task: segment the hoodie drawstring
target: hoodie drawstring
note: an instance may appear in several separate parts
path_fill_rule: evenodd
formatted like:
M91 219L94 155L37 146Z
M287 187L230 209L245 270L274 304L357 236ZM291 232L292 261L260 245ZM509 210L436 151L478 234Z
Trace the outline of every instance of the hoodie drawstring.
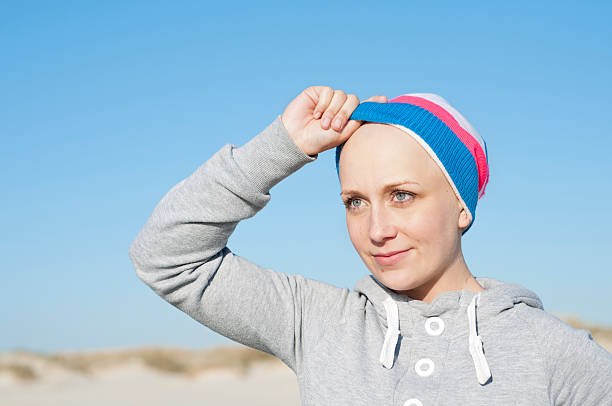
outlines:
M398 338L400 333L399 328L399 311L396 302L389 296L383 303L386 311L387 329L380 356L380 361L383 366L388 369L392 368L394 362L395 354Z
M467 314L469 322L469 350L473 360L478 380L481 385L485 384L491 376L489 367L483 351L483 344L481 339L476 330L476 309L477 301L479 301L480 293L479 293L473 297L467 309Z
M481 385L485 384L491 376L491 373L483 351L483 344L481 338L477 333L476 324L476 307L480 297L480 293L477 293L472 299L467 308L467 313L469 324L469 350L474 363L478 380ZM380 361L383 367L389 369L393 367L396 347L400 333L399 326L399 312L397 304L390 296L383 303L386 311L387 329L380 356Z

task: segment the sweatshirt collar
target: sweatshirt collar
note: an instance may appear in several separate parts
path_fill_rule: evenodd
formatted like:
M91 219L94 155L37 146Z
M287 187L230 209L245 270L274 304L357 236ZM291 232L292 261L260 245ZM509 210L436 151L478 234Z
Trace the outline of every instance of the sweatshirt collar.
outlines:
M389 289L376 279L373 275L369 274L362 277L356 284L354 288L356 292L366 296L369 301L373 304L386 327L386 311L383 302L390 297L397 303L399 321L409 321L414 320L415 315L425 317L439 316L460 310L465 310L477 292L465 289L449 291L441 293L430 303L415 299L396 293ZM532 291L518 284L505 282L496 279L483 277L474 277L485 290L480 292L478 315L482 319L488 319L514 307L517 303L524 303L531 307L544 309L540 298Z
M373 304L386 331L380 354L380 364L387 369L393 368L396 348L400 334L400 321L406 321L418 316L431 317L447 314L454 311L459 311L455 316L467 324L469 333L467 346L473 362L478 382L482 385L486 384L492 376L483 349L483 343L478 331L478 321L485 320L513 307L518 303L523 303L543 310L542 302L534 292L517 284L503 282L492 278L474 277L485 290L477 292L464 289L459 291L449 291L441 293L430 303L414 299L407 296L398 294L388 288L381 283L372 275L368 275L361 278L355 286L355 291L366 296L369 301Z

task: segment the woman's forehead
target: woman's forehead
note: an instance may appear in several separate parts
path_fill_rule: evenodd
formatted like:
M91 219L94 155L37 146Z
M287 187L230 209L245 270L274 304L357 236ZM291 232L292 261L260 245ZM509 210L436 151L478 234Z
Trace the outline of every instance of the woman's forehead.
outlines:
M368 122L359 127L346 142L342 149L342 153L340 157L340 171L341 183L346 185L363 183L367 180L371 183L382 184L383 180L408 179L422 184L426 184L439 181L438 177L443 176L439 168L426 151L410 134L392 125Z
M341 162L346 155L350 156L344 161L352 161L353 158L361 160L366 157L373 162L380 161L389 163L389 159L395 158L399 162L412 162L422 165L425 161L429 160L429 155L417 141L408 133L398 128L388 124L374 123L368 122L359 127L345 143L342 149L342 153L340 158Z

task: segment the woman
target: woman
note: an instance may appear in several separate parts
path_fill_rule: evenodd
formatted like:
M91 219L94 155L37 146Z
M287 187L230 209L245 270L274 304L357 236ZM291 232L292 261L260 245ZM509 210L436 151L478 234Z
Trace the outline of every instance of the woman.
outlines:
M296 373L303 405L544 405L612 405L612 356L594 341L588 330L577 330L544 311L538 295L519 285L471 275L461 252L461 237L473 224L477 199L483 195L488 178L486 144L464 117L441 97L430 94L410 94L389 101L383 96L375 96L360 104L357 97L322 85L304 89L268 127L240 148L228 143L189 176L177 184L164 196L130 247L130 256L139 277L161 297L206 326L238 342L277 356ZM253 216L270 201L269 189L301 167L316 160L319 152L335 148L350 241L372 274L362 278L351 291L293 274L271 271L234 254L225 244L239 221Z

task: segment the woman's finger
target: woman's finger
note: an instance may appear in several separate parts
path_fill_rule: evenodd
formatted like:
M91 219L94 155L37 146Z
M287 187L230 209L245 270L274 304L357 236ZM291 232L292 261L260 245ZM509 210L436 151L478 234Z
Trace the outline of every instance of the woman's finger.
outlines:
M340 137L341 143L345 142L358 128L362 125L363 121L353 120L349 120L343 129Z
M387 97L383 95L374 95L363 101L366 102L370 102L387 103ZM345 118L345 122L342 123L344 127L346 120L352 113L360 103L356 96L353 95L358 104L353 107L348 109L344 110L346 115ZM357 127L353 127L355 131L363 122L363 120L348 120L355 123Z
M337 113L332 124L333 129L338 132L341 132L352 113L357 107L360 103L358 97L354 94L348 94L346 100L341 108Z
M375 95L363 101L369 101L383 103L387 103L387 97L383 95Z
M321 128L327 130L331 127L332 121L347 99L347 95L344 91L337 89L339 90L335 90L329 105L323 114L321 120Z
M315 108L313 112L313 116L315 119L319 119L328 106L334 94L334 92L332 88L328 86L323 86L321 88Z
M352 120L352 119L347 122L342 130L341 137L342 142L344 142L365 122L362 120ZM363 101L367 101L383 103L387 103L387 97L383 95L375 95ZM347 110L349 118L355 108L359 105L359 101L357 99L357 105ZM347 100L347 104L350 102Z

